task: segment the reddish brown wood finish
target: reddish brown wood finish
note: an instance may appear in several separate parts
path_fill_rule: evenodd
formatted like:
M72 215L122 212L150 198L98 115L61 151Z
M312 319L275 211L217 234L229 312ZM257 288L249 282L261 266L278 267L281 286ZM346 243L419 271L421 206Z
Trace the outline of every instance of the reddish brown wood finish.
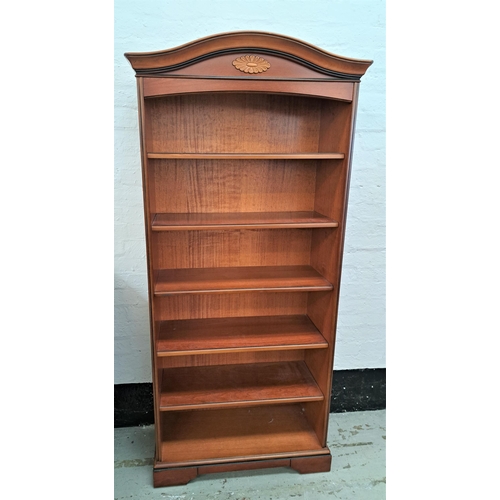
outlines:
M154 487L164 486L184 485L199 475L250 470L285 467L291 467L302 474L306 473L327 472L330 470L331 458L331 454L318 457L308 457L296 459L282 459L251 461L223 464L199 466L200 467L187 467L167 469L154 469Z
M290 467L301 474L307 474L317 472L326 472L330 471L332 458L331 455L323 455L319 457L293 458L291 459L286 458L271 460L260 460L253 462L241 462L213 465L203 465L199 467L179 467L172 469L155 469L153 473L154 487L165 486L173 486L186 484L196 477L206 474L219 474L225 472L234 472L244 470L249 470L268 469L280 467Z
M215 318L231 318L244 316L251 317L282 315L306 315L307 309L308 292L285 293L277 292L246 292L242 293L220 294L185 294L165 296L157 296L153 302L155 309L155 317L156 321Z
M344 153L257 153L152 153L147 154L148 159L172 159L195 160L269 160L313 160L344 159Z
M184 468L180 468L164 469L154 470L153 475L153 483L154 487L184 485L193 479L198 476L198 468L194 467L188 467Z
M252 350L240 352L229 352L221 351L216 354L206 354L186 355L163 357L158 357L156 363L158 368L174 368L223 365L246 364L268 363L296 361L304 361L304 351L301 349L290 349L288 350L276 350L270 351Z
M150 200L150 211L156 213L225 213L314 211L316 184L317 161L309 160L232 160L219 161L212 160L148 160L148 167L154 182L154 199ZM324 163L339 163L333 160Z
M312 67L308 67L298 62L277 56L269 55L256 51L249 51L252 53L236 52L230 54L215 56L207 60L196 62L182 68L173 69L167 74L174 75L180 79L213 79L213 73L217 74L218 78L231 79L237 79L240 83L247 84L274 83L273 80L278 80L287 88L288 83L314 83L331 80L332 76ZM260 57L271 66L265 72L255 73L248 73L239 71L233 63L239 58L244 58L249 55ZM160 71L160 75L166 73Z
M321 401L325 398L322 394L304 362L224 365L202 367L174 368L163 371L162 393L160 399L160 410L166 411L196 409L225 408L296 402Z
M175 356L193 354L214 354L228 352L248 351L252 352L261 351L300 349L318 349L327 348L328 344L306 315L289 315L285 316L259 316L228 318L198 319L175 321L162 321L157 328L158 340L156 348L158 356Z
M243 80L236 82L232 82L231 89L232 92L248 92L292 94L300 95L304 96L309 95L331 99L337 99L348 102L352 101L353 91L353 83L340 83L334 87L329 86L323 82L297 82L275 81L251 81ZM227 91L227 82L223 80L203 80L178 78L170 80L165 80L158 78L144 78L145 97L157 97L165 95L172 95L190 93L222 92Z
M237 278L240 273L243 278L259 278L265 275L265 280L275 275L280 278L281 268L300 265L300 268L282 269L283 273L299 274L308 272L302 267L309 267L311 258L310 254L312 229L303 229L299 231L292 229L275 229L271 230L251 229L253 230L191 231L155 232L153 240L153 255L156 269L191 269L198 280L206 271L193 271L200 268L218 268L207 273L206 278L212 275L217 279L226 280L225 268L244 268L241 272L233 271L231 279ZM309 270L311 277L317 273L313 270ZM260 266L270 268L259 271Z
M155 214L152 224L152 231L193 230L247 229L306 228L329 227L338 227L338 222L313 211L303 212L262 212L228 213L220 214L214 213L208 214L198 213L178 214L166 213Z
M173 49L152 53L126 54L137 74L143 175L156 433L155 486L184 484L199 474L270 467L288 466L301 473L329 471L332 458L326 445L336 327L354 128L360 79L372 62L336 56L297 39L261 32L238 32L211 36Z
M323 391L331 392L336 331L345 230L331 231L320 229L313 234L311 249L311 262L316 270L322 270L335 286L330 294L308 295L308 313L315 324L329 342L329 347L322 356L317 353L306 353L305 360ZM342 164L342 168L333 173L327 172L321 165L317 172L317 203L314 209L324 209L326 214L339 219L341 228L345 228L352 157L352 149L359 83L355 83L353 104L349 107L339 102L335 109L336 116L346 124L342 129L332 125L332 119L323 119L324 133L320 139L320 148L338 147L347 152ZM307 417L322 438L322 443L326 445L329 405L324 402L308 406ZM325 190L325 186L331 190Z
M262 405L264 406L196 411L162 412L162 426L161 463L159 467L199 465L239 462L243 460L270 459L303 456L323 455L328 453L328 449L320 445L316 434L304 416L301 405Z
M290 467L302 474L308 473L329 472L331 468L331 455L321 455L323 456L310 457L292 458L290 461Z
M222 154L284 154L289 155L304 154L319 153L318 144L321 123L320 119L322 110L325 105L321 99L299 96L247 93L205 93L195 94L174 95L144 100L145 108L151 128L151 136L148 142L148 153ZM346 153L335 149L327 149L325 153ZM243 120L245 124L245 135L241 135L241 124Z
M232 51L239 53L261 49L272 52L284 58L295 58L303 62L335 73L347 75L359 79L366 71L373 61L348 58L327 52L301 40L286 36L263 32L243 32L223 33L207 37L167 50L144 53L129 53L125 55L135 70L153 70L161 68L172 69L188 62L216 56L222 51ZM214 75L213 69L210 75Z
M332 290L332 285L310 266L297 266L234 267L226 268L173 269L165 269L157 271L154 295L169 294L196 293L228 293L246 291L311 291Z
M142 171L142 175L145 233L146 245L148 249L152 247L151 240L151 229L152 215L148 207L154 204L154 190L152 181L145 166L147 165L147 140L151 136L150 121L146 119L146 114L144 104L143 84L142 79L138 79L137 83L138 97L138 106ZM156 336L154 328L154 314L152 306L154 295L154 283L150 278L154 273L153 262L151 252L147 252L146 256L148 273L148 301L150 305L149 309L150 331L151 358L152 362L153 400L154 406L155 422L159 422L160 415L159 406L159 394L160 382L158 379L158 371L156 368L155 350ZM160 443L161 435L159 426L155 426L155 437L156 443ZM159 450L157 445L155 452L155 460L159 459Z
M231 472L245 470L251 470L282 467L290 467L290 459L277 459L275 460L265 460L250 462L244 462L227 464L217 465L209 465L198 467L198 474L208 474L224 472Z

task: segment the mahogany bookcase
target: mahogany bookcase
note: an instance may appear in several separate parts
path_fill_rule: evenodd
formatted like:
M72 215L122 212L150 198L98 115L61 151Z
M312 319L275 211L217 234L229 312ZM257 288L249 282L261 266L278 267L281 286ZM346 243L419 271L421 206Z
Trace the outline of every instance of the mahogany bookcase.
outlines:
M338 56L291 37L261 32L232 32L207 37L172 49L155 52L125 54L136 73L141 146L149 292L156 440L154 486L183 485L200 474L229 471L288 466L301 473L330 471L331 455L326 443L331 389L337 312L357 98L360 79L372 62Z

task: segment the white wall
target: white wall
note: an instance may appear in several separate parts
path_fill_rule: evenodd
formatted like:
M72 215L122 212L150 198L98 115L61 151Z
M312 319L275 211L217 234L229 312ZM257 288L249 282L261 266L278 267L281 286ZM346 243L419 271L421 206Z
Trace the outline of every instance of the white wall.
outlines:
M235 0L147 1L115 0L115 383L151 382L151 376L147 288L136 88L134 72L122 54L126 52L154 51L173 47L206 36L222 32L241 30L267 31L298 38L331 52L349 57L375 60L361 82L346 235L335 361L335 369L377 368L385 367L385 2L377 0L329 0L243 1Z

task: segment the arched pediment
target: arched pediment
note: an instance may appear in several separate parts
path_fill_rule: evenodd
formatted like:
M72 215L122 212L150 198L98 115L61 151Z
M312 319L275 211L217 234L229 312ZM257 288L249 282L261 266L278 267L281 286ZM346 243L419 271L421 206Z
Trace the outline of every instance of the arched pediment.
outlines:
M214 75L214 63L219 70L215 73L222 78L243 78L286 79L290 78L311 79L334 79L356 81L360 79L373 61L349 58L330 53L303 41L283 35L252 31L242 31L213 35L173 48L154 52L132 53L125 54L138 76L158 76L162 75L195 76L203 77L210 64L210 75Z

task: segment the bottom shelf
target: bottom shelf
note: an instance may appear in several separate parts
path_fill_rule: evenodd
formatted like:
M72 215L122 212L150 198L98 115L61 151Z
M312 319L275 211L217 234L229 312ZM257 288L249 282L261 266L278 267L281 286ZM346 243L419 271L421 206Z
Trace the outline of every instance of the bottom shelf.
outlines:
M161 423L162 427L161 462L157 463L156 467L190 465L297 456L302 455L317 455L329 453L328 449L321 445L316 434L305 417L303 405L264 406L245 408L171 412L163 412Z

